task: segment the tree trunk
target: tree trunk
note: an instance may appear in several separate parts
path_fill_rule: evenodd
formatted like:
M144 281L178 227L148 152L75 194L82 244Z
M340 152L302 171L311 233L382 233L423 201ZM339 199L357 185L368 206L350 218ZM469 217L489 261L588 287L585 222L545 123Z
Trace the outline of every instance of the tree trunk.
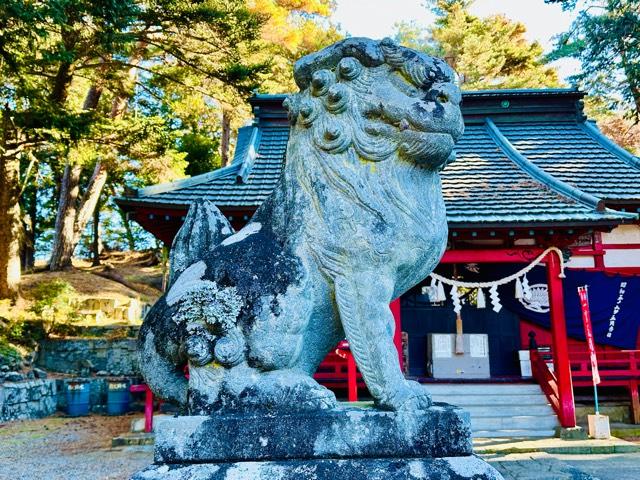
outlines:
M223 107L222 120L222 130L220 147L221 151L221 159L222 167L229 165L230 161L230 152L229 154L230 147L231 125L231 120L229 111Z
M15 157L10 157L2 155L0 159L0 298L14 298L17 294L17 289L21 274L20 263L20 236L21 224L19 200L20 185L19 180L19 160Z
M100 266L100 252L101 248L100 233L100 205L99 201L94 210L93 217L93 222L92 255L92 266Z
M72 267L71 259L76 244L73 244L74 230L74 225L76 217L76 207L79 190L79 180L81 172L81 167L77 165L66 164L61 184L55 227L54 240L49 265L49 270L56 271Z
M70 85L73 78L73 64L69 62L62 62L59 67L53 82L53 87L49 98L54 102L62 105L67 99Z
M72 256L82 234L95 210L108 177L108 173L105 167L99 159L96 163L91 179L78 206L79 179L81 167L75 165L72 169L78 176L66 175L66 168L61 187L60 202L56 222L54 245L49 266L51 270L58 270L72 267ZM124 93L120 93L113 99L110 117L114 119L123 116L127 108L127 103L133 91L133 87L137 73L134 66L128 71L128 90ZM91 86L85 97L83 108L87 110L95 109L101 97L102 88L98 83ZM140 42L130 61L134 65L140 61L146 44ZM68 185L64 179L68 176L71 181Z
M95 209L107 179L107 171L99 160L94 167L94 172L78 207L79 181L81 167L66 165L60 192L59 208L57 214L54 241L49 267L53 271L70 268L72 264L72 258L75 248Z
M117 210L120 216L125 230L125 234L127 241L128 247L130 251L135 251L135 239L131 227L130 221L126 214L123 210L118 207Z
M2 112L2 134L0 146L0 298L16 298L21 274L20 263L20 240L21 224L19 200L21 187L20 182L20 170L19 151L10 149L8 145L11 132L16 133L10 126L6 113Z
M102 162L98 161L87 191L80 206L80 212L76 211L79 192L79 179L83 167L77 165L73 166L66 165L60 187L59 201L54 236L54 242L48 268L53 271L70 268L72 264L72 256L81 234L87 223L92 210L85 211L93 206L94 210L101 193L102 187L106 181L106 171L100 166ZM96 110L103 91L102 86L94 83L88 90L83 103L83 110ZM95 185L96 171L101 171L102 176ZM88 190L93 186L99 188L97 194ZM79 220L84 220L84 225L79 225ZM86 199L90 202L85 205Z
M21 267L23 272L32 270L35 263L36 224L37 220L37 191L35 187L31 186L23 190L22 199L23 208L22 217L23 228L21 252Z

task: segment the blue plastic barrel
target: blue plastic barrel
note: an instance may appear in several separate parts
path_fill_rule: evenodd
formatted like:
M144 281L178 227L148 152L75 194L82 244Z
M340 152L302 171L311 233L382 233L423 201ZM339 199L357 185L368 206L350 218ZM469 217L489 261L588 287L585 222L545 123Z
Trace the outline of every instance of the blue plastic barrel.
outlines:
M121 380L116 381L114 380L107 381L107 414L112 415L116 415L123 414L129 411L130 401L129 385L127 381Z
M67 413L71 416L84 416L89 414L90 396L90 383L82 381L70 381L67 385L66 393L67 409Z

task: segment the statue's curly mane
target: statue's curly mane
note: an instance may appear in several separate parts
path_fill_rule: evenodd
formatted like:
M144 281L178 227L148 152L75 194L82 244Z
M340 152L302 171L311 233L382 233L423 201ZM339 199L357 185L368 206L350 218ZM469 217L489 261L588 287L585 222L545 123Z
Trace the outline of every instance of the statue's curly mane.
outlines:
M285 183L297 184L304 193L316 219L310 233L323 243L332 243L332 239L349 237L355 240L363 240L379 254L387 252L393 245L382 245L376 238L384 230L403 223L421 224L426 231L435 230L435 225L441 226L443 218L432 213L442 204L438 171L449 159L450 147L445 158L441 158L442 142L425 140L443 135L436 127L429 131L421 130L414 113L402 109L415 108L415 103L404 105L409 95L425 94L433 85L450 84L453 80L453 72L441 61L400 47L388 40L382 40L375 51L362 51L351 49L348 41L341 43L339 50L328 50L297 62L295 76L301 91L287 99L291 129L285 172ZM382 80L387 81L385 99L376 88ZM330 251L343 250L349 247L332 245ZM416 194L420 196L420 208L416 208ZM437 108L432 114L438 116Z

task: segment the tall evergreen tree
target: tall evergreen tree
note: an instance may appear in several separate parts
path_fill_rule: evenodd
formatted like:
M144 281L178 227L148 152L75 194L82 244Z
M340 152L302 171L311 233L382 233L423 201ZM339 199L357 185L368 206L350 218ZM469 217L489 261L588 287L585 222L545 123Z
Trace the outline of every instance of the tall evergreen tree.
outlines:
M640 147L640 0L602 0L584 3L579 3L575 0L545 0L549 3L560 3L566 11L580 8L575 20L568 31L558 36L555 51L550 55L550 59L567 58L574 58L580 61L583 70L571 79L588 91L592 99L588 106L591 114L595 115L604 130L623 146L637 151Z
M560 85L556 71L545 63L542 46L536 42L529 42L525 37L526 27L521 23L512 21L502 15L494 15L484 18L477 17L470 13L469 8L473 1L469 0L433 0L427 3L437 16L434 26L428 29L412 24L398 24L396 39L400 42L445 58L459 73L462 88L469 90L493 88L527 88L552 87Z
M242 0L208 0L200 2L187 2L180 0L127 0L115 3L109 0L52 0L48 2L29 2L8 0L0 4L0 73L4 80L0 93L3 109L2 113L0 153L0 265L0 297L14 296L20 273L18 257L20 233L20 158L44 151L54 152L51 171L58 175L58 210L51 262L52 269L68 267L80 234L93 214L111 168L117 168L124 158L134 160L140 170L170 169L185 156L176 151L168 119L154 117L138 117L128 107L144 80L160 76L169 82L184 85L182 75L164 71L158 66L170 64L247 95L258 85L256 76L265 66L247 62L245 53L258 38L263 19L248 10Z

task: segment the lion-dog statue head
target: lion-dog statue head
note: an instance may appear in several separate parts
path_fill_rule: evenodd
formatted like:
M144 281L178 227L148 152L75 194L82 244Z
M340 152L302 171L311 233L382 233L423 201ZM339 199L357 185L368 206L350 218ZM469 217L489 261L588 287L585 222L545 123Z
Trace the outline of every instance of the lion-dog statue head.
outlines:
M453 159L452 152L456 140L462 135L463 125L460 109L461 93L455 83L455 73L444 61L397 45L390 39L374 42L352 37L300 60L295 65L295 79L302 92L286 100L293 128L292 135L310 142L308 146L332 154L347 154L350 150L362 160L373 162L383 161L397 155L403 160L432 169L440 168Z

